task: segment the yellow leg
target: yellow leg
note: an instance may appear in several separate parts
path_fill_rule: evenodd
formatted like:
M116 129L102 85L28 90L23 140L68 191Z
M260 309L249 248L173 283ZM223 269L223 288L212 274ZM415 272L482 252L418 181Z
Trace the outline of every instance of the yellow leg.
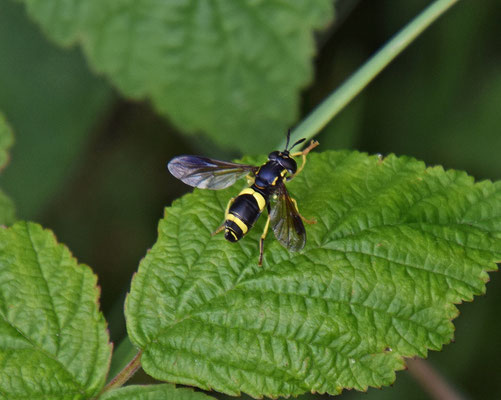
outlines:
M303 169L305 165L306 161L306 157L311 150L312 150L319 145L319 142L315 140L312 140L309 146L305 149L303 151L291 154L291 157L295 157L302 156L302 162L301 166L297 169L296 173L290 177L289 176L289 180L291 179L300 173Z
M260 241L260 252L258 264L260 267L262 264L263 255L264 249L264 241L266 237L269 227L270 221L270 217L269 214L266 222L265 227L261 236Z
M231 206L235 198L231 198L228 203L224 214L224 220L222 224L210 235L213 236L214 236L225 229L225 227L226 217Z
M225 229L225 221L213 232L212 232L211 236L214 236Z
M298 214L305 223L310 224L316 224L317 222L318 221L314 218L312 219L308 219L301 215L299 212L296 200L293 198L291 198L292 201L295 207Z

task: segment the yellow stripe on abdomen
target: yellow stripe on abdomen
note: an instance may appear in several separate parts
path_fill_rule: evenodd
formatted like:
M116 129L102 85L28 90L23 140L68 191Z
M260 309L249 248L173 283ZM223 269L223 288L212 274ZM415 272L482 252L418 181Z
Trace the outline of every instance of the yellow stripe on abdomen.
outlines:
M246 188L239 193L239 196L244 194L251 195L254 197L258 205L260 212L264 209L266 205L266 201L264 197L258 192L251 188Z
M236 223L238 227L242 230L243 235L245 235L247 233L248 229L247 225L241 220L236 216L230 213L226 215L226 220L228 221L232 221Z

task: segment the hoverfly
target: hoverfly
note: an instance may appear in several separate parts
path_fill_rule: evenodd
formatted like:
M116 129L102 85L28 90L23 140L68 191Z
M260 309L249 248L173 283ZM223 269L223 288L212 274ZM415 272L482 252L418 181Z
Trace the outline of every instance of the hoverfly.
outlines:
M200 156L184 155L173 158L168 164L168 169L172 175L186 184L197 188L218 190L226 188L234 184L236 180L247 175L250 186L244 189L235 197L230 200L225 212L225 221L212 235L225 231L225 238L232 243L239 240L250 230L266 207L268 215L264 230L260 239L260 251L258 265L262 265L264 242L270 225L278 241L286 248L291 251L299 251L304 247L306 240L306 233L302 220L309 224L317 222L305 219L298 210L296 201L289 196L285 183L293 178L304 168L307 154L320 143L313 140L305 150L290 154L293 148L306 140L301 138L289 148L290 130L288 130L286 148L282 151L274 151L268 155L268 159L261 167L216 160ZM298 168L294 157L302 156L302 165Z

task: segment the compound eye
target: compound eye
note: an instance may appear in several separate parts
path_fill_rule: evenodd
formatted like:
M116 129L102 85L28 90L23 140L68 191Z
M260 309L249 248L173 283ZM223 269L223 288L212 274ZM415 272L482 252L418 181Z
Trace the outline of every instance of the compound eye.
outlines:
M295 160L292 158L288 157L283 159L282 160L282 166L287 169L290 174L294 174L296 172L297 168L297 164Z
M275 151L273 152L268 155L268 159L271 160L276 160L279 156L279 152L277 151Z

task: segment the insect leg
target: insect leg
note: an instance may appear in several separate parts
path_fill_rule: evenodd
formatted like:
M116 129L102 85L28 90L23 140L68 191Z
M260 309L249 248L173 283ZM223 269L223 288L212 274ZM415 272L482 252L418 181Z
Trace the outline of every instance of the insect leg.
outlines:
M265 227L261 236L260 241L260 252L258 264L260 267L262 264L263 255L264 249L264 241L266 237L269 228L270 220L270 214L268 213L267 221L266 222Z
M210 235L213 236L217 234L225 229L226 217L230 208L233 203L235 198L234 197L230 199L227 205L224 215L224 220L222 224Z
M302 162L301 166L297 169L296 173L288 178L289 181L291 179L300 173L304 167L306 162L306 157L311 150L312 150L319 145L319 142L315 140L312 140L309 146L305 149L303 151L291 154L291 157L295 157L302 156Z
M225 229L225 222L227 221L223 221L223 222L215 231L211 233L211 236L214 236Z
M308 219L303 216L299 213L297 202L294 198L291 198L292 201L295 207L298 214L305 223L310 224L316 224L317 222L318 221L314 218L312 219Z

